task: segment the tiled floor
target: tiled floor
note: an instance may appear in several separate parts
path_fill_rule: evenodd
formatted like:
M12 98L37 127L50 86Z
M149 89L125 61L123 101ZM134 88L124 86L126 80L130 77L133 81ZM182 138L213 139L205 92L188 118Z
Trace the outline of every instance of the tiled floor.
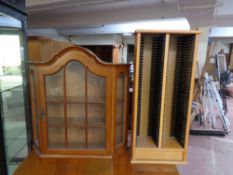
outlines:
M206 136L190 136L190 139L188 151L188 165L178 165L178 169L181 175L233 175L233 119L233 99L228 99L228 106L229 112L227 114L232 125L231 126L232 130L228 135L224 137Z

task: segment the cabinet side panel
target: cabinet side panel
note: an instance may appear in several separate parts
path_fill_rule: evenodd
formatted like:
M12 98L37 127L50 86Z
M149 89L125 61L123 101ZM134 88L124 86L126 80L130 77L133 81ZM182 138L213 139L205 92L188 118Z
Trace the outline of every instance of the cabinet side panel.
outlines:
M144 47L144 38L145 37L141 36L140 44L140 48L139 65L136 67L139 67L138 84L138 92L136 92L136 88L135 91L135 97L137 93L138 95L136 96L138 96L137 103L137 115L136 113L137 121L137 129L136 127L137 136L141 135L140 134L140 131L141 127L140 129L141 115L141 106L142 90L142 79L143 67L143 63Z

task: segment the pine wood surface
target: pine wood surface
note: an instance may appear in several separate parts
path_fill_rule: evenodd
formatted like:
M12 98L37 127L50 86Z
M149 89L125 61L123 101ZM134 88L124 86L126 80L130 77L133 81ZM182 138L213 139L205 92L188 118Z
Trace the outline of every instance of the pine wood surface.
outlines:
M196 63L198 40L199 31L183 31L149 30L137 30L135 39L136 43L135 56L134 92L133 96L134 100L133 109L133 117L132 141L131 162L141 163L174 164L187 164L187 150L189 131L189 125L191 109L191 105L193 97L194 76ZM159 142L158 147L151 147L151 139L145 136L154 137L146 132L149 127L148 122L148 113L147 115L149 97L147 93L149 92L148 87L149 83L145 80L150 79L151 63L147 61L148 57L150 58L150 52L155 48L147 47L150 43L150 37L162 35L166 35L165 48L163 52L163 61L164 65L161 82L162 82L161 102L160 113ZM177 104L173 100L174 89L173 88L175 80L173 76L177 72L182 76L184 73L179 73L183 67L174 67L174 63L176 63L176 59L181 57L180 54L187 54L186 56L182 56L182 62L189 59L192 61L187 65L189 70L185 70L185 73L190 73L190 74L186 81L189 82L189 86L187 90L187 97L185 97L185 103L188 106L181 110L186 110L185 118L186 122L179 122L178 124L184 124L182 131L184 134L183 145L174 134L175 138L171 137L172 125L172 120L177 118L172 118L172 114L173 108L173 104ZM184 45L186 41L178 41L178 38L187 37L192 36L192 44L187 46ZM185 53L184 50L179 50L179 54L177 51L178 47L176 43L180 44L179 47L189 48L188 53ZM138 97L139 87L142 86L141 97L140 102ZM143 59L142 69L142 73L139 73L141 59ZM137 125L140 125L139 136L137 136ZM177 87L180 89L186 86L183 82L182 84ZM144 44L141 43L141 36L144 36ZM142 74L142 83L139 85L139 79ZM141 48L143 51L143 58L140 58ZM138 119L138 114L140 114L140 119ZM138 102L141 104L139 109ZM143 143L147 141L149 143Z
M35 131L36 119L36 107L38 110L38 114L43 113L45 116L40 118L38 131L39 135L39 145L36 146L40 148L41 156L53 156L66 155L70 157L74 155L95 156L104 156L108 157L112 155L115 149L122 148L126 141L126 117L128 109L127 103L128 99L128 74L129 64L111 64L103 62L92 53L86 49L77 46L67 48L58 53L51 59L46 62L34 62L30 64L30 75L31 84L33 83L32 79L36 77L36 86L37 106L32 103L33 127ZM123 114L124 124L121 133L115 132L116 126L115 127L116 111L116 99L118 90L116 87L118 78L121 73L125 76L124 99ZM100 125L96 119L95 123L95 130L99 131L100 135L93 134L93 125L86 125L92 116L96 115L98 112L99 116L104 116L103 122ZM84 72L72 71L65 67L78 62L84 67ZM106 86L106 89L99 85L92 83L97 78L104 78ZM68 140L74 141L76 145L81 143L86 145L80 149L73 149L71 144L74 144ZM92 149L87 149L89 144L90 146L94 142L96 145L103 142L103 129L105 136L105 145L90 147ZM81 104L81 108L85 107L85 112L81 113L83 110L76 111L77 107L74 108L74 104ZM124 131L123 142L115 144L115 140L119 138ZM52 150L48 145L52 138L52 142L56 143ZM52 93L54 88L59 88L61 92L57 94ZM77 116L85 122L80 122L75 121L73 116ZM52 137L48 128L54 128L58 131L54 131ZM104 108L97 106L99 105L93 107L93 102L96 104L101 104ZM77 129L84 131L85 128L85 136L82 131L79 135ZM31 92L35 91L35 87L31 86ZM36 143L36 136L34 133L34 142ZM78 74L82 78L76 78ZM71 128L71 124L72 122L72 131L68 128ZM62 146L58 146L60 141ZM82 72L85 76L81 76ZM86 92L82 92L84 88ZM36 97L32 92L32 96ZM50 77L47 82L47 77ZM103 88L106 91L102 92ZM102 95L104 99L102 102ZM51 77L56 77L52 79ZM50 120L51 122L46 122Z
M119 152L115 155L113 159L82 158L41 158L37 155L34 149L19 167L13 175L179 175L175 165L156 165L134 164L130 164L130 160L129 158L128 151L123 151Z

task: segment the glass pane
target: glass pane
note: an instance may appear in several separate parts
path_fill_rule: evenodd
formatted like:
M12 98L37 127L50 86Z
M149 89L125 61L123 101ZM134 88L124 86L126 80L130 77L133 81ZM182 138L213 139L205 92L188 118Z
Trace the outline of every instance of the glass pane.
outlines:
M64 87L63 89L64 83L64 78L63 69L60 70L60 71L55 74L46 76L46 96L47 102L54 102L52 103L59 102L63 102L64 98Z
M62 103L47 103L47 114L48 124L49 126L60 125L64 125L64 104Z
M80 62L76 61L71 61L66 67L66 88L67 102L84 102L85 100L85 68Z
M120 100L124 100L125 96L125 75L123 72L119 74L117 81L117 99Z
M33 98L32 96L33 100L34 113L35 117L34 115L35 118L33 122L35 122L35 130L32 130L36 133L34 135L35 137L35 141L38 146L39 144L39 121L38 117L37 102L37 98L35 97Z
M5 146L6 155L0 154L0 161L5 157L9 175L14 173L14 171L21 162L28 154L27 141L26 116L27 111L25 111L25 104L24 89L26 84L23 83L22 68L22 61L25 61L24 55L23 34L21 36L21 30L22 22L10 16L0 13L1 18L0 33L0 95L1 119L0 124L4 131L0 135L1 148ZM3 162L0 162L0 173L4 171ZM0 152L2 153L2 149Z
M117 83L117 98L116 96L117 101L116 112L116 120L117 124L119 122L123 122L124 118L124 114L125 98L125 77L124 73L121 73L118 78Z
M48 130L48 147L51 149L60 148L64 148L65 146L65 129L62 127L49 127Z
M106 99L106 78L99 76L94 74L89 71L88 72L87 76L88 75L87 79L88 79L87 85L88 93L87 91L88 97L88 102L91 103L104 103Z
M124 133L123 130L124 132L123 124L120 124L116 126L116 145L123 143L124 139L123 141L124 137Z
M47 109L48 129L48 143L49 143L48 147L51 148L64 148L65 146L65 140L64 119L64 102L63 104L64 99L63 80L64 82L63 73L63 69L57 73L46 77L46 89ZM56 127L51 127L53 126L58 126Z
M37 86L35 76L32 71L31 74L32 80L31 84L31 88L32 92L31 93L31 97L33 101L33 102L32 106L34 111L33 118L34 119L33 122L35 125L35 127L33 131L34 133L34 137L35 143L38 147L39 143L39 122L38 113L37 104L38 106L37 99Z
M84 128L80 128L68 127L68 147L71 148L85 148L85 130Z
M2 116L4 120L5 143L6 147L7 160L9 167L13 166L13 164L17 165L21 159L22 161L24 157L27 156L27 142L26 125L25 120L24 101L23 90L22 86L15 88L3 91L1 93Z
M73 125L71 126L81 126L79 125L83 126L85 122L85 105L83 104L67 104L67 110L68 124L69 126Z
M116 115L116 123L120 123L124 121L124 110L125 102L123 101L124 102L119 102L118 100L117 104Z
M117 80L117 86L116 109L116 145L117 145L124 142L124 128L125 122L124 124L125 107L126 103L125 94L126 89L125 84L125 77L124 73L120 73L120 74Z
M88 126L103 126L104 128L105 124L105 120L106 120L105 116L106 110L105 108L106 104L88 104Z
M104 149L105 147L105 128L88 128L88 148L91 149L102 149L100 148Z

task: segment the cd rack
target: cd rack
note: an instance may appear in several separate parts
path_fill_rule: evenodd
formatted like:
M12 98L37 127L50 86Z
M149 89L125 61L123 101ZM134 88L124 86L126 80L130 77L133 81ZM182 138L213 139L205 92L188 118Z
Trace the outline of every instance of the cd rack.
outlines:
M137 30L136 35L135 74L134 81L135 85L134 98L133 115L132 162L138 163L142 162L157 163L174 163L174 164L186 162L187 149L189 126L189 121L191 109L191 104L194 76L197 45L198 31L164 31L142 30Z

